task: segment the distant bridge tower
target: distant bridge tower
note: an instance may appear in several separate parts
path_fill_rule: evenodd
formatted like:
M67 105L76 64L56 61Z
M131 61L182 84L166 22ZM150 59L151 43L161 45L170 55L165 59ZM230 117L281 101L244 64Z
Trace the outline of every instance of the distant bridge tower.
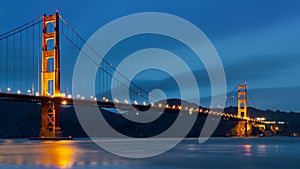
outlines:
M237 125L237 135L240 137L244 136L248 136L248 132L252 131L250 125L248 128L248 123L247 121L249 117L248 118L247 105L247 87L246 83L243 84L238 84L238 118L245 119L245 121L239 121Z
M238 117L240 118L244 118L248 117L247 110L247 87L246 83L242 84L238 84Z
M60 114L60 95L61 97L60 90L60 62L59 39L59 13L54 14L49 16L44 15L42 21L43 30L42 33L42 63L41 68L42 66L41 79L41 96L52 97L51 101L48 99L42 102L41 107L42 111L41 122L42 122L41 127L41 131L39 136L42 138L54 138L61 137L62 135L59 118ZM54 29L55 31L49 32Z

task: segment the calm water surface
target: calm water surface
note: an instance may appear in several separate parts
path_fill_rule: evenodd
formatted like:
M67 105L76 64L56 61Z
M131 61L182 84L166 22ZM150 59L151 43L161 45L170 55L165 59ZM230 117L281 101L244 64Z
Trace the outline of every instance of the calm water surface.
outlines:
M36 141L30 141L27 139L0 139L0 169L22 168L27 169L35 169L47 168L54 169L73 168L78 169L88 168L126 169L124 168L137 169L141 168L146 169L154 168L163 169L179 169L188 168L219 169L223 168L238 169L288 169L286 168L296 169L300 169L300 138L292 137L284 138L213 138L203 144L199 144L196 139L187 139L183 141L177 146L171 150L161 155L144 159L132 159L119 157L111 154L101 149L94 143L87 139L76 139L72 141L48 141L44 142ZM121 143L126 145L126 140Z

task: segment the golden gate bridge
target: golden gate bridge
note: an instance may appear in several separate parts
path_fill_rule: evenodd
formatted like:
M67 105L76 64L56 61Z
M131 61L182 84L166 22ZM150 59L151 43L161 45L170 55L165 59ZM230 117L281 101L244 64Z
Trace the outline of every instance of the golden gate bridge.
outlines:
M62 16L57 13L52 15L39 17L32 20L3 34L0 35L0 101L41 103L41 130L38 139L72 139L63 137L60 125L60 110L62 105L72 105L75 100L81 104L86 105L96 102L99 107L106 108L120 108L130 110L132 105L137 109L141 111L146 110L150 107L158 111L178 113L180 111L187 114L196 114L205 116L212 115L239 121L237 127L239 136L247 135L247 125L251 123L262 126L268 124L275 124L278 122L272 121L263 121L254 117L249 117L247 110L247 88L246 84L239 84L235 92L232 97L224 98L227 101L237 98L238 108L238 113L225 113L213 108L214 104L210 109L199 107L190 107L182 105L174 105L149 102L149 96L151 93L137 84L129 81L129 79L115 68L105 57L101 63L97 63L91 59L87 53L82 54L98 68L96 80L97 91L95 96L84 96L79 93L76 96L72 95L71 85L73 69L78 55L83 45L86 44L93 54L99 57L103 57L79 35ZM130 100L119 98L112 98L109 94L112 78L118 82L120 86L127 87L131 97ZM124 85L126 81L131 83L129 86ZM117 77L112 75L117 73Z

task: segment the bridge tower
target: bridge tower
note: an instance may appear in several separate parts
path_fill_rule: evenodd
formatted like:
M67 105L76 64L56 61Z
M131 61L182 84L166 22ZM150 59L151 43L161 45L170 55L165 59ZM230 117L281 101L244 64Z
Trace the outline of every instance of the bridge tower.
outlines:
M248 128L248 124L247 120L249 117L248 118L247 105L247 84L246 83L242 84L238 84L238 115L237 113L238 118L242 119L246 119L238 122L237 129L237 135L241 137L242 136L248 136L248 130L251 129L250 126Z
M248 117L247 110L247 92L246 94L247 87L246 83L242 84L238 84L238 117L240 118L244 118Z
M50 97L52 99L45 99L41 104L42 113L41 118L41 130L39 136L41 138L58 138L62 136L59 117L60 117L60 108L61 100L60 95L61 97L60 90L60 62L59 39L59 14L56 12L55 14L47 16L45 14L42 19L42 24L43 28L42 35L42 62L41 69L42 67L41 78L41 95L46 97Z

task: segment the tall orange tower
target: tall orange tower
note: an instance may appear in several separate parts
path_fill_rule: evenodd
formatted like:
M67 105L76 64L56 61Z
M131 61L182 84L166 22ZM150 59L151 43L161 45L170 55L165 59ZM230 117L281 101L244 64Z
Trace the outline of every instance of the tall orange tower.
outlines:
M246 83L242 84L238 84L238 117L240 118L244 118L248 117L247 110L247 95L246 93L247 87Z
M237 136L241 137L244 136L248 136L248 129L252 129L248 126L247 118L248 120L247 103L247 87L246 83L242 84L238 84L238 118L245 119L244 121L239 121L237 125Z
M44 15L42 21L43 30L42 33L42 57L41 88L41 95L46 97L50 97L53 99L47 99L43 101L41 107L42 111L42 115L41 119L42 123L40 135L41 138L54 138L62 136L59 119L60 113L60 62L59 39L59 13L54 14L49 16Z

